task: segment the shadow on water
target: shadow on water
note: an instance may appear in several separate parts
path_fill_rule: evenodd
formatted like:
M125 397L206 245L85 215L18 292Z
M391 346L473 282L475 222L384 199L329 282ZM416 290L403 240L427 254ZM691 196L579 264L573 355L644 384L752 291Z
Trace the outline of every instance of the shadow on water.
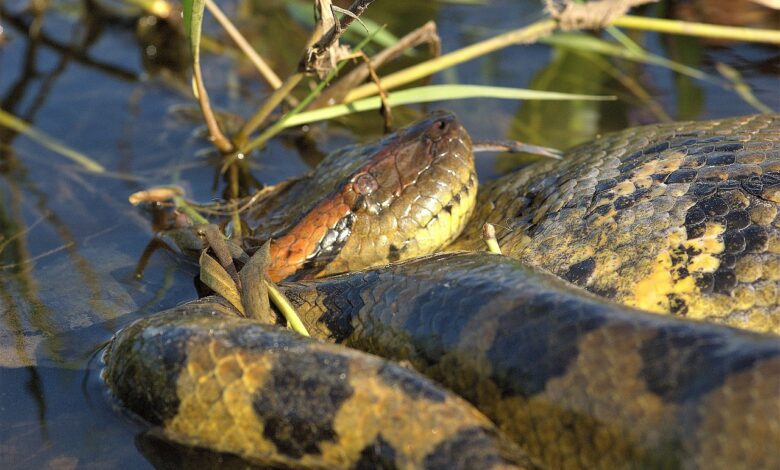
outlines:
M0 42L0 108L32 124L37 129L96 160L108 170L102 174L90 173L14 130L0 126L0 468L74 468L88 465L100 468L183 468L192 464L243 469L245 463L233 457L172 445L117 408L108 398L99 378L99 350L116 330L132 320L195 297L193 264L158 250L140 281L132 273L152 233L147 215L129 206L126 195L151 185L180 182L196 200L215 198L213 161L196 156L209 146L197 131L200 124L170 110L191 106L184 40L176 31L125 6L112 10L95 1L59 0L45 8L20 0L0 2L0 24L6 41ZM458 113L474 137L482 139L513 138L563 148L610 130L667 119L695 119L752 113L752 108L718 80L698 80L654 67L543 44L506 49L440 74L433 81L487 84L619 96L616 102L518 102L481 100L398 109L398 120L411 119L431 108L446 107ZM367 15L399 36L432 19L437 21L446 52L499 32L515 28L542 16L540 3L503 0L484 5L406 0L373 4ZM695 39L631 32L631 38L654 52L718 77L715 67L720 61L739 69L759 100L777 109L778 50L757 45L704 43ZM367 114L274 140L252 163L255 176L272 183L302 172L329 151L349 142L369 140L381 131L381 118ZM274 68L283 75L293 68L309 28L289 2L247 2L240 0L223 4ZM254 70L233 53L204 56L206 82L216 107L247 116L269 91L259 84ZM479 158L479 176L489 178L527 160ZM210 22L206 32L216 45L230 43ZM644 12L663 16L669 4L663 3ZM276 38L285 37L284 48Z

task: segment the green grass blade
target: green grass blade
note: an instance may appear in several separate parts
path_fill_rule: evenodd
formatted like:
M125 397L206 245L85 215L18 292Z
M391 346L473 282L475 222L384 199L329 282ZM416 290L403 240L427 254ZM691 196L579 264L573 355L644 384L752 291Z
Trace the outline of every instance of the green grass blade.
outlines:
M197 61L199 56L199 51L203 17L205 6L205 0L182 0L183 18L185 33L190 41L190 45L193 58Z
M551 92L512 88L472 85L431 85L392 92L388 97L389 105L394 106L435 101L476 98L487 98L521 100L614 100L613 96L600 96ZM379 97L370 97L347 104L337 105L299 113L283 122L283 127L290 127L323 120L331 119L353 113L377 109L382 105Z
M17 117L0 109L0 126L6 127L25 135L45 147L80 165L90 172L99 173L105 172L105 168L100 164L82 153L68 147L64 144L36 129Z
M613 43L581 33L559 33L539 40L544 43L577 50L593 52L604 55L608 55L638 62L664 67L696 79L718 82L715 78L697 69L642 50L638 52L634 49L629 49Z
M268 291L269 298L280 311L288 322L292 330L304 336L309 337L310 335L291 303L287 299L278 289L274 283L264 280Z
M780 31L751 27L741 27L727 26L658 18L641 17L630 15L625 15L614 20L612 25L616 27L632 29L653 31L659 33L665 33L681 35L739 41L760 42L772 44L780 44Z

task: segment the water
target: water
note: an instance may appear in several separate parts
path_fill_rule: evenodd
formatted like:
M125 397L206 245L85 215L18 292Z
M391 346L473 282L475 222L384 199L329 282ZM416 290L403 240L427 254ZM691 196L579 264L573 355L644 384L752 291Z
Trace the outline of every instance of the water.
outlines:
M73 1L53 1L46 11L35 15L25 2L10 0L0 5L0 23L6 38L0 49L0 108L28 120L39 130L104 165L109 173L95 176L29 138L0 127L0 385L0 468L147 468L153 465L243 465L230 457L188 450L166 443L110 402L99 379L100 349L113 332L134 319L194 298L196 265L165 251L156 252L142 280L133 278L134 267L153 234L148 214L127 204L127 195L151 185L178 182L196 199L206 201L220 194L214 189L215 167L196 122L181 117L173 110L192 105L182 50L187 46L160 23L132 16L123 3L99 3L104 9ZM661 116L625 89L626 81L643 89L671 118L702 119L751 113L755 110L736 94L720 86L715 64L722 61L738 69L759 100L775 109L780 108L777 49L761 45L704 43L699 40L639 33L631 36L655 53L682 61L716 78L712 81L691 80L660 68L619 61L619 69L597 67L607 59L541 45L505 49L438 75L434 82L486 84L620 96L619 102L519 102L486 100L439 103L398 113L398 121L437 107L456 111L476 139L513 138L563 148L603 132L658 120ZM431 19L438 23L445 53L485 37L532 22L542 16L538 3L505 0L477 6L458 2L376 2L367 15L399 36ZM281 1L225 2L224 7L275 69L287 74L294 67L307 30ZM316 151L300 155L291 136L276 139L253 160L254 174L270 184L304 171L319 155L349 142L370 140L381 132L381 120L372 112L358 118L315 128ZM205 79L216 107L247 116L267 93L249 64L209 53L204 57ZM478 168L482 179L492 177L517 161L479 156ZM228 43L216 27L208 24L209 35ZM647 11L664 11L666 4Z

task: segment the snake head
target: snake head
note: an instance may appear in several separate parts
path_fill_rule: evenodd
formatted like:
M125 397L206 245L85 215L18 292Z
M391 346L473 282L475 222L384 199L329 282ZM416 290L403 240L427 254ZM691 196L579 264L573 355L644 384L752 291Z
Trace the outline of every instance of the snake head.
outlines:
M439 112L395 132L372 144L351 147L328 156L300 186L291 190L289 199L317 199L308 204L294 203L288 210L298 215L294 222L274 234L270 250L274 261L268 274L276 280L288 277L306 278L354 270L427 253L446 245L459 234L473 207L477 184L470 138L454 114Z

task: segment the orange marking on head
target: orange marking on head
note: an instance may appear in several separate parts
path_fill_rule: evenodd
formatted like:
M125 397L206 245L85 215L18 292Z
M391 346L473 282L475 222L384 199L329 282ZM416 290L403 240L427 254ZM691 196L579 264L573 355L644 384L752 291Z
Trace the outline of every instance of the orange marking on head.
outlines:
M324 201L309 213L285 234L277 239L272 240L270 249L272 262L268 270L268 276L272 281L277 282L295 273L304 266L305 262L317 247L329 228L335 226L338 221L350 214L351 208L343 202L341 195L336 195Z

